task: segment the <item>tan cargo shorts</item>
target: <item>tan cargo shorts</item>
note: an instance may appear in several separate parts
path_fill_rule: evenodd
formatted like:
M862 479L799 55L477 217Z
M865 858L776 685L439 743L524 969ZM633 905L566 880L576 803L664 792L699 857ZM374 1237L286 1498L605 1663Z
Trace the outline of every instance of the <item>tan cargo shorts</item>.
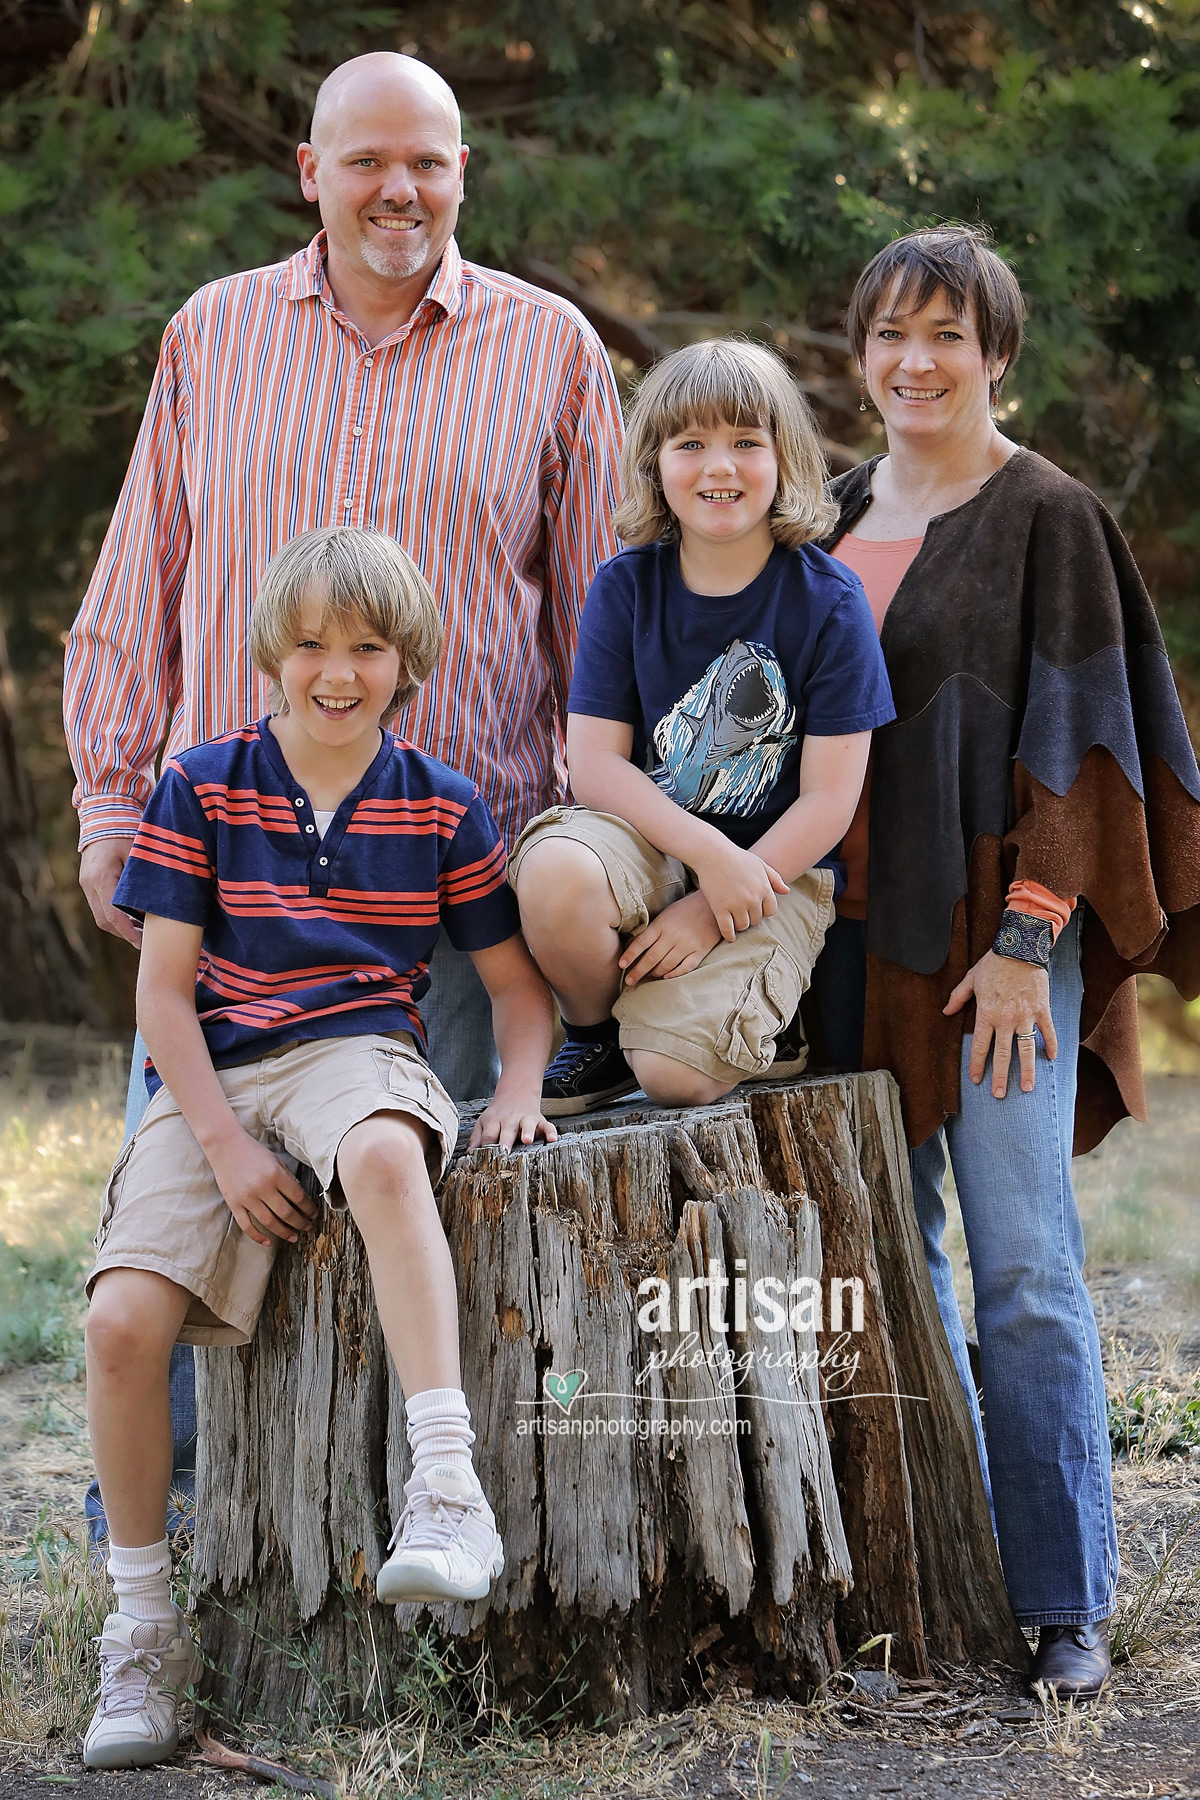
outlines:
M667 979L646 979L622 990L612 1011L619 1022L621 1049L655 1051L718 1080L736 1083L764 1074L771 1065L776 1035L793 1019L833 915L834 874L828 868L813 868L792 882L771 917L719 944L688 974ZM514 845L507 868L514 889L521 864L531 845L548 837L565 837L585 845L601 860L620 913L619 933L628 941L637 935L659 911L697 886L692 873L682 863L658 850L620 817L580 807L555 807L531 820Z
M277 1248L256 1243L242 1232L219 1191L207 1160L165 1086L155 1093L135 1134L126 1145L109 1179L96 1240L97 1258L86 1284L88 1296L98 1275L110 1268L136 1268L158 1272L195 1296L178 1337L182 1343L237 1346L252 1339ZM430 1142L427 1158L431 1180L438 1181L453 1153L459 1128L456 1107L405 1033L300 1042L252 1063L216 1071L238 1123L274 1153L293 1174L302 1163L314 1169L329 1205L345 1205L336 1168L339 1146L350 1129L372 1115L396 1111L428 1127Z

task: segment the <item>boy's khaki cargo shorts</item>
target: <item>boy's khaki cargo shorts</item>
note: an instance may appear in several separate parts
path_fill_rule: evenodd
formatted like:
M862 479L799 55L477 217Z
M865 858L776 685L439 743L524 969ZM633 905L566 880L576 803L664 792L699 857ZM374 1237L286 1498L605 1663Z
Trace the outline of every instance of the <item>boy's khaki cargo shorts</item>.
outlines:
M655 1051L720 1081L736 1083L764 1074L771 1067L775 1038L793 1019L833 915L834 875L829 868L813 868L790 883L772 916L714 947L695 969L680 977L643 980L622 990L612 1010L619 1023L621 1049ZM620 817L581 807L555 807L531 820L514 845L507 868L514 889L524 856L532 845L549 837L566 837L587 846L601 860L620 913L619 932L628 942L663 909L698 885L684 864L658 850Z
M136 1268L158 1272L195 1296L179 1334L180 1342L204 1345L240 1345L252 1339L277 1248L256 1243L242 1232L219 1191L207 1160L166 1087L156 1091L134 1136L125 1146L108 1182L96 1244L97 1258L86 1285L89 1296L95 1279L108 1268ZM301 1163L314 1169L329 1205L344 1206L336 1165L340 1143L353 1126L374 1115L395 1111L429 1128L427 1159L432 1182L440 1179L455 1149L458 1111L406 1034L304 1041L247 1064L216 1071L237 1120L293 1173Z

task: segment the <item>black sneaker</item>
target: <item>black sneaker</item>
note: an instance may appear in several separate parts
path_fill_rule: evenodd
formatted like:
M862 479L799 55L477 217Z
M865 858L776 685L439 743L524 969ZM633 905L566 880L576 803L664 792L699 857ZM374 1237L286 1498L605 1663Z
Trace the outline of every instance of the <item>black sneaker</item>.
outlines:
M759 1079L766 1080L780 1080L793 1079L805 1072L808 1063L809 1049L798 1009L790 1022L776 1037L772 1064Z
M569 1036L545 1072L542 1093L542 1113L549 1118L575 1115L597 1108L638 1089L639 1083L616 1042L577 1039Z

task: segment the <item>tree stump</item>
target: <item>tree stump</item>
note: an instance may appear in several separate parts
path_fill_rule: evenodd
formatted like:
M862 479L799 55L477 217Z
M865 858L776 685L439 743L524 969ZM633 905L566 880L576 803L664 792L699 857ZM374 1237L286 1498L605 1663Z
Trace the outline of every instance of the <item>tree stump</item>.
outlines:
M744 1087L714 1106L678 1112L635 1106L567 1122L557 1145L459 1154L439 1195L459 1281L464 1379L477 1433L476 1462L506 1544L506 1568L487 1601L427 1611L444 1634L488 1647L497 1688L520 1705L563 1706L592 1721L676 1706L714 1668L759 1691L809 1696L870 1637L890 1633L892 1666L919 1676L933 1659L1029 1660L1005 1595L967 1410L939 1320L915 1225L896 1089L887 1075ZM358 1234L345 1215L328 1212L296 1248L281 1252L255 1342L241 1350L197 1352L200 1436L194 1581L210 1672L202 1698L213 1713L283 1719L333 1702L351 1713L403 1663L408 1627L428 1609L376 1606L372 1586L409 1469L401 1395L379 1334Z

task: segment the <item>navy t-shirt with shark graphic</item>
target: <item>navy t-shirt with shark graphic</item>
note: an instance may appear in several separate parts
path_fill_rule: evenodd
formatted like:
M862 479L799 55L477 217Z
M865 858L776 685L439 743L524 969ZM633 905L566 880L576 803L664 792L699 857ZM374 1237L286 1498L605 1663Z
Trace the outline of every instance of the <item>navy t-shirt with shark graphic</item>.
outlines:
M805 735L846 736L885 725L896 716L876 628L861 583L847 568L811 544L789 551L778 544L754 581L733 596L698 595L684 585L674 542L623 551L600 567L586 596L567 711L632 725L632 758L679 805L705 819L742 847L750 848L798 798L800 753ZM842 875L833 853L821 861Z

